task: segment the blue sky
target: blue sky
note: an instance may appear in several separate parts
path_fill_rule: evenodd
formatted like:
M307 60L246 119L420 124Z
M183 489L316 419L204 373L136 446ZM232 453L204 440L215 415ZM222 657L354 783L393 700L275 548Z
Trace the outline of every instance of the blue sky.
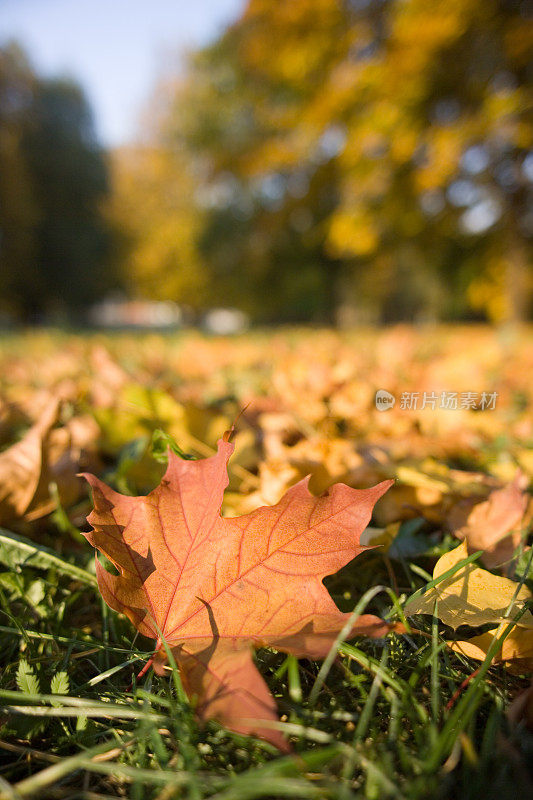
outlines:
M179 64L179 54L214 38L230 22L238 17L245 4L245 0L0 0L0 45L14 38L25 47L35 68L42 75L68 75L77 79L83 86L94 111L97 131L103 144L112 146L121 144L133 139L138 128L140 115L154 85L170 64Z

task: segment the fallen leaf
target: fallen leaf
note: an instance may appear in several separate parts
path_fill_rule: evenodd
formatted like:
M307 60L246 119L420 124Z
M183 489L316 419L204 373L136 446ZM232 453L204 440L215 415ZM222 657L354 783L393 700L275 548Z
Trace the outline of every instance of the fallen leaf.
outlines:
M105 408L113 406L116 401L117 396L125 385L128 383L129 377L125 370L116 363L105 347L101 346L95 346L90 353L90 363L96 378L92 380L90 392L93 406L97 408Z
M283 461L263 462L259 465L260 488L248 494L233 492L226 493L224 503L224 510L225 516L238 516L255 510L264 505L274 505L281 499L288 489L302 479L300 472L293 466Z
M533 629L522 627L519 621L504 640L501 649L495 658L495 662L504 662L510 672L521 674L533 670ZM494 629L464 641L449 641L448 644L451 649L461 654L480 661L484 660L496 636L498 629Z
M408 601L405 607L405 613L409 616L416 614L428 614L433 615L436 601L438 618L447 625L455 629L462 625L479 626L492 623L499 623L515 616L532 596L530 591L523 585L515 595L518 584L504 577L494 575L471 562L465 566L461 567L451 576L442 580L434 587L423 594ZM467 543L465 541L457 547L440 558L434 567L433 578L436 579L468 557ZM527 609L518 622L520 626L533 629L533 614Z
M202 460L184 461L170 451L168 468L159 486L147 496L131 497L118 494L92 475L85 475L93 490L94 510L88 519L94 530L84 535L116 566L119 575L112 575L96 560L97 577L103 598L112 608L127 615L141 633L156 640L155 668L161 671L166 659L162 636L174 653L188 694L197 697L197 710L201 718L215 718L237 732L260 735L285 751L288 745L281 733L263 723L277 719L274 699L252 661L252 647L271 646L296 656L325 657L350 615L339 612L322 581L368 548L360 544L360 536L369 521L374 505L393 482L387 481L366 490L355 490L338 483L324 496L311 496L305 479L289 489L275 506L260 508L238 518L221 518L220 513L224 490L228 484L227 466L234 445L219 439L217 455ZM354 624L350 635L365 634L375 637L385 635L391 626L373 615L363 614Z
M481 560L490 570L504 563L511 559L522 538L523 532L521 525L528 505L529 496L524 490L524 476L518 471L513 482L505 487L491 492L486 500L475 505L468 514L463 524L457 524L460 510L451 519L454 535L458 538L466 541L469 552L484 550Z
M27 432L21 440L0 454L0 524L12 523L18 519L35 520L53 511L57 502L50 496L49 486L51 482L56 482L61 504L67 508L80 497L82 484L77 474L81 468L96 468L99 462L96 455L96 445L100 430L90 415L74 417L61 427L54 427L58 421L61 403L56 397L48 403L38 420Z
M21 440L0 454L0 524L4 524L24 515L35 503L45 460L45 442L57 420L59 411L59 402L54 398L48 404L38 421L32 426Z
M44 457L39 484L33 500L25 516L28 520L37 519L54 510L56 502L50 495L49 486L52 481L56 484L61 505L67 509L78 500L82 494L83 484L79 477L79 469L97 469L101 463L96 451L100 430L95 420L89 414L71 418L65 425L51 429L44 441Z
M412 486L416 488L428 490L431 494L432 502L438 502L443 494L448 492L449 488L447 483L423 472L411 466L400 465L397 470L397 476L399 481L406 485Z

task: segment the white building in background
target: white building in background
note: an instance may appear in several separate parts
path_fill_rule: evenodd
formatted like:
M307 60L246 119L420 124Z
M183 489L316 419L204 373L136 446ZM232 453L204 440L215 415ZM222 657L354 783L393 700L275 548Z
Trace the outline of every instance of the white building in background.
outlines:
M217 308L209 311L204 315L202 326L206 332L216 335L233 335L244 332L248 329L250 322L248 315L238 309L228 308Z
M170 330L194 324L194 313L186 308L182 308L175 303L167 301L129 300L121 296L112 296L96 304L89 310L88 317L89 324L99 328L116 329L126 328ZM240 310L232 308L215 308L204 313L199 323L202 329L209 334L222 336L239 334L247 330L250 324L249 316Z
M167 329L183 326L183 312L177 304L169 301L157 301L129 300L114 298L109 298L93 306L89 312L89 322L97 327L114 328L142 328Z

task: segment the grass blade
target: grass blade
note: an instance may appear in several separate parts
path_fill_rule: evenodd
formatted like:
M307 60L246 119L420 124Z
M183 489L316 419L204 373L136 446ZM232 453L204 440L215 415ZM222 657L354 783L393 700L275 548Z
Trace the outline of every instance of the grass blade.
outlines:
M48 548L38 545L27 539L4 529L0 527L0 562L13 569L23 566L30 566L42 569L55 569L62 574L75 579L85 584L93 587L97 587L97 578L86 570L70 563L61 558Z

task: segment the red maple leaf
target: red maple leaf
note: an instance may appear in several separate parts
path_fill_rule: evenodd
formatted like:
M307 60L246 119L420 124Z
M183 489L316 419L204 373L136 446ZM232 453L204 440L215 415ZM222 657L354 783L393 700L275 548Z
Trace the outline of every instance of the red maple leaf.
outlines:
M359 543L360 535L368 523L375 503L393 483L389 480L367 490L357 490L336 483L324 496L316 497L309 493L306 479L293 486L274 507L262 507L238 518L222 518L220 512L224 490L228 484L227 463L233 451L233 444L220 439L216 456L188 462L169 452L168 468L159 486L147 496L133 497L120 495L92 475L85 475L93 490L94 510L87 519L94 528L85 537L114 564L120 574L112 576L96 559L96 570L101 594L110 607L127 615L140 633L157 640L154 667L160 672L166 659L162 636L176 658L186 692L197 697L197 711L202 718L215 718L235 731L262 736L282 749L288 748L282 734L262 723L277 719L275 702L252 659L252 647L272 646L291 655L324 658L350 615L339 612L322 582L367 548ZM383 636L391 627L376 616L364 614L356 620L350 635Z

